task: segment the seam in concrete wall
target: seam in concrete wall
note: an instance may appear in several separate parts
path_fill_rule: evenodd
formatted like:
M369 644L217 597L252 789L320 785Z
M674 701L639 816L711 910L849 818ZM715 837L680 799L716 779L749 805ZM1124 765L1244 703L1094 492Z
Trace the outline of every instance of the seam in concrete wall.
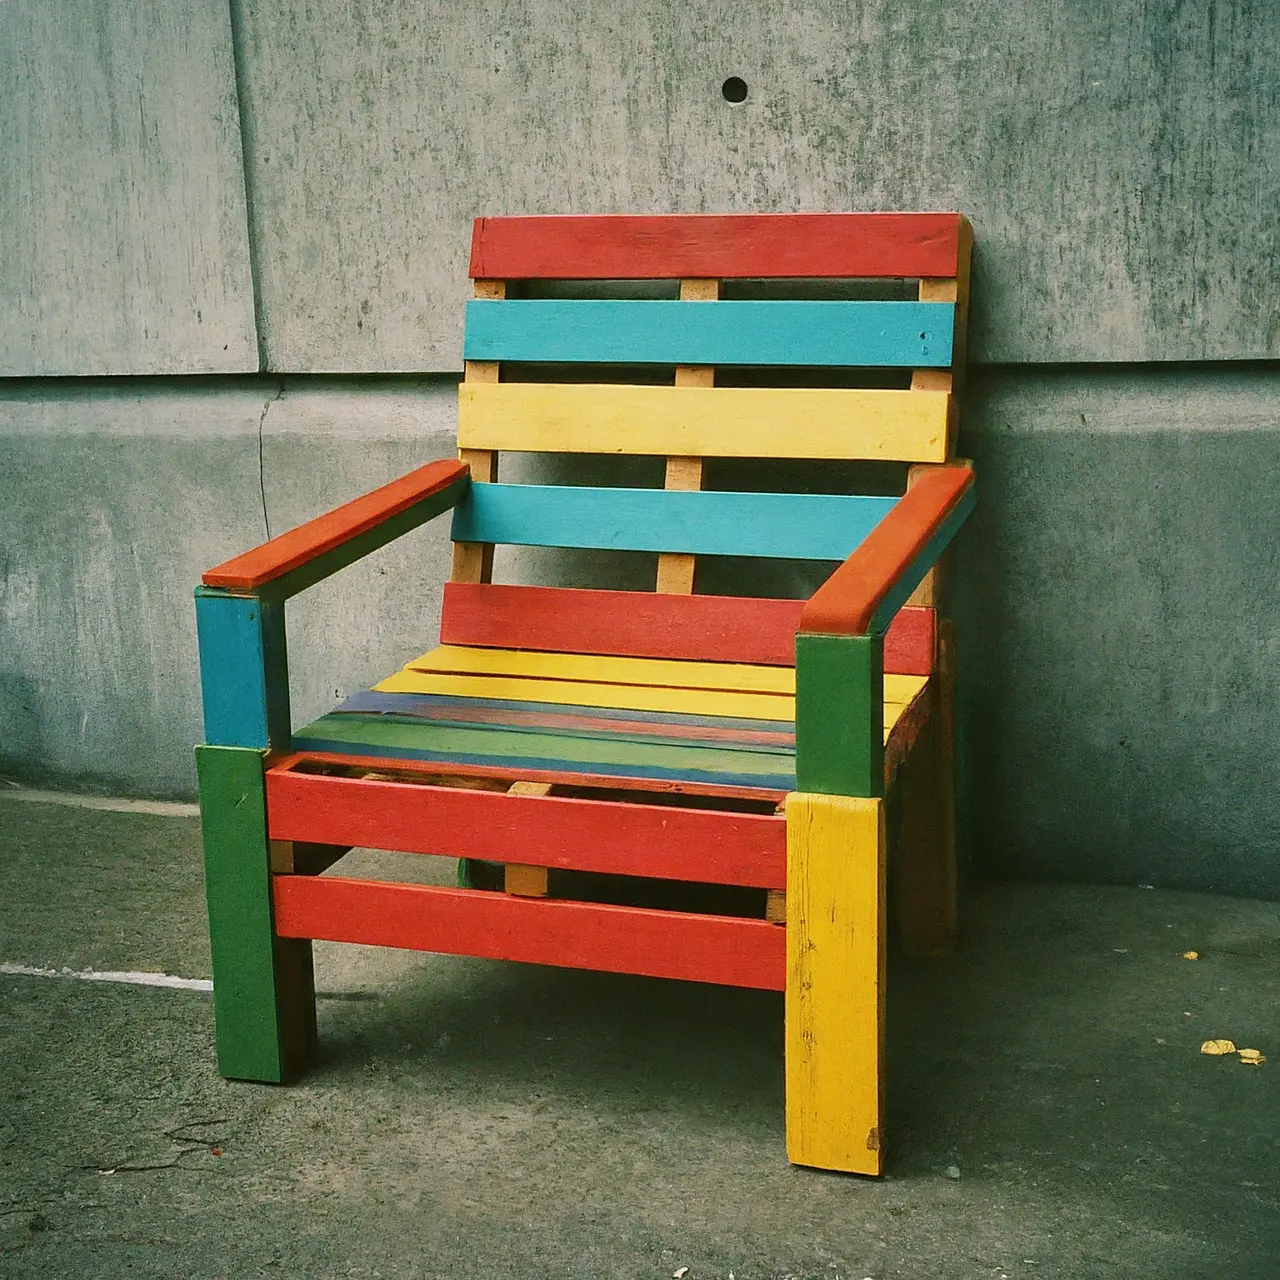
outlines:
M258 454L259 486L265 535L268 540L272 537L266 490L264 454L264 438L266 418L273 404L281 400L285 396L286 386L284 379L280 379L276 394L265 402L258 421Z

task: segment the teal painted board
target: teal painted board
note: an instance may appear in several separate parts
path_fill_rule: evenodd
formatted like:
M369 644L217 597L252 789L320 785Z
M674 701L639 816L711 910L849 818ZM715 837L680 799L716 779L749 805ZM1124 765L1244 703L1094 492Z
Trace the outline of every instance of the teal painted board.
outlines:
M971 486L934 535L885 597L872 616L868 631L883 635L896 614L940 557L976 506L976 489Z
M220 1074L232 1078L277 1083L287 1080L299 1070L314 1039L314 1000L307 1006L310 984L309 944L274 938L262 752L240 748L197 746L196 753L213 974L217 1054Z
M210 745L288 750L290 734L290 716L284 612L284 603L230 594L214 588L198 587L195 594L205 741Z
M796 640L796 786L800 792L868 797L879 796L883 790L883 656L881 635L841 636L799 633Z
M599 300L473 300L467 304L464 357L471 360L602 363L723 365L947 367L951 366L954 304L895 301L856 302L772 301L687 302Z
M898 501L891 497L515 485L472 483L467 499L455 511L452 532L454 541L792 559L844 560Z

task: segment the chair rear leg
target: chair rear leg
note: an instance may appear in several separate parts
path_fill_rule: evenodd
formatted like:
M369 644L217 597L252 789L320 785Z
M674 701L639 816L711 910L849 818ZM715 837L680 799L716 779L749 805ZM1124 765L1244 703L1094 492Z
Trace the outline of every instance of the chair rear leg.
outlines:
M885 823L883 802L878 799L795 793L787 797L787 864L786 1117L788 1158L795 1164L863 1174L882 1172L885 1002Z
M951 954L957 941L957 887L954 706L955 678L952 627L949 621L940 621L939 648L929 720L903 768L899 779L901 819L893 860L894 917L899 945L908 956L935 956Z
M196 748L213 972L218 1068L225 1077L282 1084L296 1077L314 1055L316 1043L315 1002L310 941L275 937L264 789L264 753L250 748L202 746Z

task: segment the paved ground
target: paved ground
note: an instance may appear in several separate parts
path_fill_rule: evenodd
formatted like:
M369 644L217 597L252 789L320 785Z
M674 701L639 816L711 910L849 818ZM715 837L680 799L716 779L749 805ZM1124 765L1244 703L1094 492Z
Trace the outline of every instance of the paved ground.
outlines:
M780 996L360 949L318 948L323 1061L300 1087L229 1085L214 1074L208 994L12 974L0 977L0 1275L20 1277L669 1277L688 1267L687 1279L1106 1277L1280 1277L1280 905L1155 891L1000 884L969 894L964 949L950 961L891 968L891 1167L880 1182L789 1169L782 1151ZM0 796L0 962L58 969L146 970L207 977L196 822L191 817L109 812ZM1271 1057L1262 1068L1200 1055L1200 1041L1222 1035Z

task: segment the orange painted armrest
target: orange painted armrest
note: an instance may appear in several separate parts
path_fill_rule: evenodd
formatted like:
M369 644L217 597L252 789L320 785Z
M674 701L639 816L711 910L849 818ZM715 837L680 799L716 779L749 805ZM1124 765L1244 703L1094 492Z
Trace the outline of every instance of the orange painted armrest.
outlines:
M434 503L424 518L457 503L465 490L469 477L469 466L451 459L433 462L283 534L206 572L201 579L206 586L228 589L254 590L322 557L432 498L452 496L453 502ZM452 486L456 486L456 495L444 493Z
M914 484L875 529L806 603L799 618L800 633L859 635L883 630L941 553L973 505L973 471L966 466L940 466Z

